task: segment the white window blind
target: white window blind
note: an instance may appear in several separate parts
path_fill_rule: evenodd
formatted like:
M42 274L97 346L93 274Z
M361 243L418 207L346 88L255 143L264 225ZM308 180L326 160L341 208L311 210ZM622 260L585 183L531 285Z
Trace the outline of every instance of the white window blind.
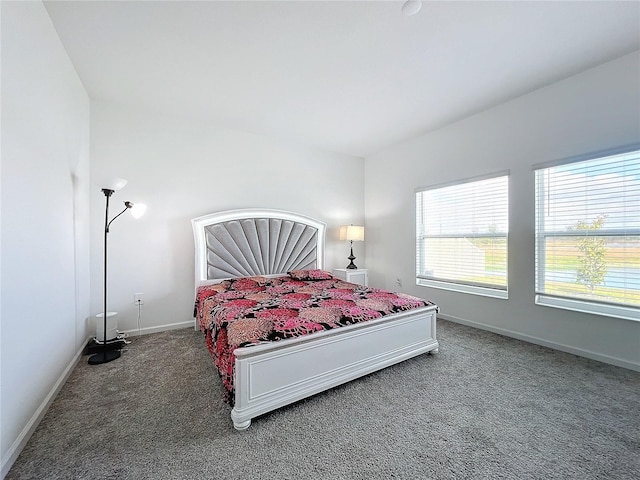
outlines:
M535 229L536 255L535 259L537 303L589 312L639 320L640 294L640 149L629 152L597 157L571 163L536 169L536 208Z
M416 274L417 284L506 298L507 288L508 185L508 172L479 179L474 179L447 185L416 190Z

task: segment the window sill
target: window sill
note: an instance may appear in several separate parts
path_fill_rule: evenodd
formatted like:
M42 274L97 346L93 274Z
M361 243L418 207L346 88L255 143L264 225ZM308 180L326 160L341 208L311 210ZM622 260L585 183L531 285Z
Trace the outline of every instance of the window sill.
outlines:
M508 300L508 291L506 290L495 289L487 287L465 285L421 278L416 278L416 285L423 286L456 292L476 295L500 299Z
M535 303L538 305L568 310L617 318L635 321L640 321L640 309L629 307L620 306L596 303L583 300L554 297L538 294L535 298Z

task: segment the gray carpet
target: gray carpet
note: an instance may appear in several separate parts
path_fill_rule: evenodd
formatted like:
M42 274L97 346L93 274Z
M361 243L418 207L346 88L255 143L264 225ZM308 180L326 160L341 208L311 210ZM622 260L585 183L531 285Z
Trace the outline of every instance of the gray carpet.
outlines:
M222 388L200 333L189 329L150 335L134 340L123 357L106 365L88 366L85 357L72 374L6 478L13 479L461 479L503 478L516 479L640 479L640 374L445 321L438 320L440 355L424 355L255 419L247 432L234 432L229 415L229 407L221 400Z

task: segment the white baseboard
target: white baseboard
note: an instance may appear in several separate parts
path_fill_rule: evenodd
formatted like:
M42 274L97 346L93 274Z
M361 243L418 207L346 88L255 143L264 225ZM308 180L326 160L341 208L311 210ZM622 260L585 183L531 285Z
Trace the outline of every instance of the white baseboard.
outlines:
M141 328L139 333L138 328L127 330L121 331L119 332L124 333L130 336L134 336L143 335L162 332L171 330L187 328L193 328L194 324L194 320L188 321L151 327L147 327Z
M2 464L0 472L0 478L4 478L7 474L46 413L56 396L79 361L89 339L89 337L75 354L47 395L25 426L11 446L2 460Z
M640 372L640 364L619 358L601 354L587 350L553 342L547 340L513 331L488 325L478 322L468 320L445 314L438 314L438 318L466 325L472 327L488 331L527 342L551 348L557 350L609 364Z

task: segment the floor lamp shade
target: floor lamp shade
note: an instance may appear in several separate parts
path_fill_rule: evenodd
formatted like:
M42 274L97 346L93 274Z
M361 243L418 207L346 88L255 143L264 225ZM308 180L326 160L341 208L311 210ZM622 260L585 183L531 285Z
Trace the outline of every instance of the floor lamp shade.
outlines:
M134 204L128 201L124 202L125 208L109 221L109 200L116 190L125 186L127 181L119 178L109 183L107 187L102 188L102 191L105 196L105 216L104 239L104 275L103 310L102 314L103 324L103 333L100 351L90 357L88 363L92 365L107 363L120 357L121 353L118 349L110 348L107 339L107 326L109 314L107 306L108 268L108 237L110 225L127 210L133 210L135 208ZM137 214L141 215L145 209L144 204L136 210Z
M125 187L128 182L127 180L119 177L107 176L100 176L97 181L102 190L107 189L107 190L118 191Z

